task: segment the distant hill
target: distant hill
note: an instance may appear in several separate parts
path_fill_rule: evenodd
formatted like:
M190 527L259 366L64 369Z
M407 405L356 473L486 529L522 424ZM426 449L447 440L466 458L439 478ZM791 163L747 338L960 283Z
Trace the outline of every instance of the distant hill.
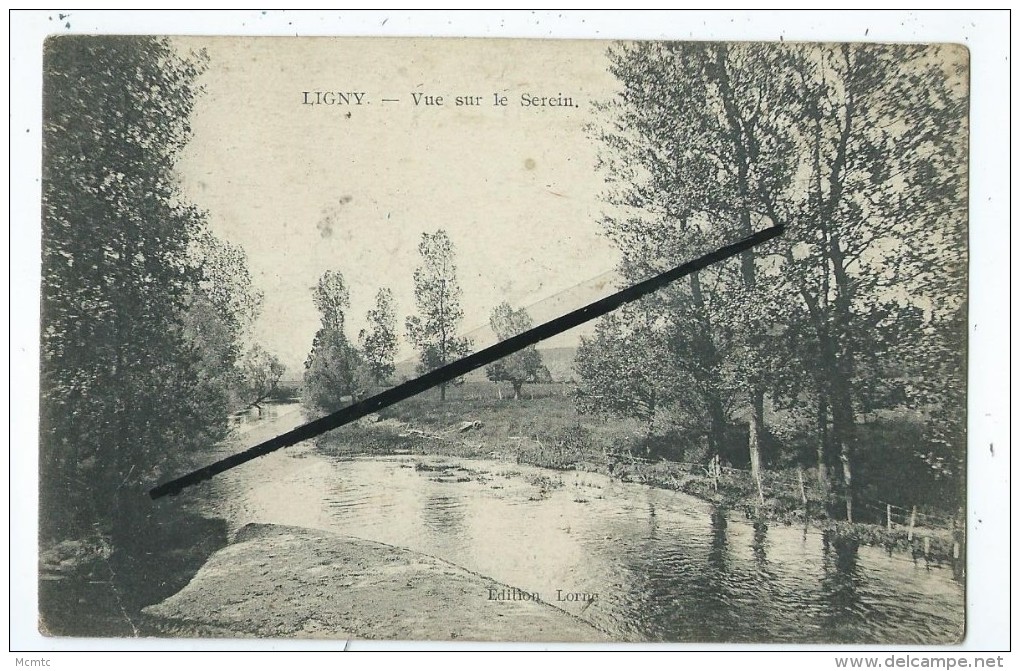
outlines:
M550 372L553 381L558 382L572 381L575 377L574 368L574 359L577 347L569 346L545 348L539 346L538 350ZM395 368L394 380L400 381L417 377L417 359L410 359L396 363ZM464 377L468 381L487 381L484 368L473 371Z
M417 372L416 368L419 361L415 358L397 362L395 363L395 371L393 377L393 381L400 381L413 378L417 376Z
M553 347L544 349L539 346L539 351L545 364L549 370L553 381L560 382L566 382L574 380L576 376L574 365L577 347L571 346L564 346L562 347Z

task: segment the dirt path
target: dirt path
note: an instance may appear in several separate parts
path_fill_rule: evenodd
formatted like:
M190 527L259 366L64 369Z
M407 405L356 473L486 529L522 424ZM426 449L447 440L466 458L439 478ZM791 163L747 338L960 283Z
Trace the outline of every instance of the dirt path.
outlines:
M213 554L184 590L143 611L151 626L167 635L344 639L515 641L602 641L610 638L586 622L548 604L516 598L513 588L440 559L402 548L325 531L328 521L315 518L323 506L307 504L307 497L328 492L328 472L322 456L306 443L254 460L217 477L201 494L206 515L224 517L234 534L233 543ZM302 421L301 413L291 412L257 425L208 455L214 460L287 430ZM259 496L246 496L247 489L262 488ZM262 509L270 500L273 510Z

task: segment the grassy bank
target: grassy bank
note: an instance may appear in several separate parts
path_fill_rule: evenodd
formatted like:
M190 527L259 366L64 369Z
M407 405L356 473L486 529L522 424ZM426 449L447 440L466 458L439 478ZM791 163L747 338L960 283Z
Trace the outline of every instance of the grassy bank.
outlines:
M834 538L910 553L915 559L947 564L953 556L953 538L948 528L918 526L910 539L907 527L835 521L828 514L842 505L833 495L824 492L813 470L771 469L763 472L763 505L749 471L726 467L718 478L709 477L707 460L681 461L647 456L660 439L649 436L645 425L633 420L599 421L577 413L567 384L526 385L522 400L513 401L505 389L501 396L492 383L470 382L448 390L447 402L440 404L434 392L423 394L386 409L378 415L321 437L318 448L335 456L409 454L493 459L554 469L602 473L619 480L682 492L756 519L786 525L810 523L832 534ZM680 455L691 453L678 448Z

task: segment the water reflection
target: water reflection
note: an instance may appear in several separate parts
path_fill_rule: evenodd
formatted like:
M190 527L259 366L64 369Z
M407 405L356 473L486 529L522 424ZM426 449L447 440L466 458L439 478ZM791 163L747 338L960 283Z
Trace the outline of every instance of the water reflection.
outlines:
M725 575L728 571L727 563L728 554L727 533L727 513L725 509L715 505L712 509L710 517L711 521L711 544L708 556L709 565L714 569L714 574Z
M424 525L432 532L440 534L457 534L463 526L464 520L464 513L462 504L458 497L429 493L426 497L424 506L422 510L422 517Z
M298 458L281 455L258 461L257 468L272 469L274 457L287 467L264 479L275 487L238 487L239 496L249 497L241 508L257 513L257 522L300 524L392 544L436 556L508 585L541 593L546 600L598 626L620 640L669 641L923 643L954 642L963 625L963 591L948 569L915 568L909 556L889 556L880 548L863 547L811 529L751 524L718 507L675 493L585 473L583 487L573 475L516 465L477 461L463 462L472 470L445 473L413 467L423 458L359 459L335 462L309 451ZM554 602L557 590L598 593L593 605ZM280 506L280 491L303 504L289 509ZM547 482L546 493L538 497L536 482Z
M696 619L694 628L698 640L709 641L727 641L739 639L739 626L737 622L741 608L733 592L731 582L733 570L731 562L728 530L729 526L728 513L724 508L716 506L711 509L710 518L710 528L711 538L704 569L695 571L697 578L698 607L692 613Z
M655 504L653 499L650 496L647 503L648 507L648 539L653 542L657 540L657 535L658 527L655 508Z
M259 407L252 406L236 412L229 416L227 423L228 429L243 433L253 427L263 425L273 420L280 418L282 414L296 411L295 404L268 402Z
M864 580L858 565L859 545L857 541L837 536L829 529L822 533L822 565L824 573L821 582L821 591L826 607L825 619L828 629L843 641L852 640L842 637L844 632L853 632L864 623L864 613L860 591Z
M768 527L766 523L762 521L756 521L754 524L754 531L752 547L756 565L760 576L770 576L767 553L767 531Z

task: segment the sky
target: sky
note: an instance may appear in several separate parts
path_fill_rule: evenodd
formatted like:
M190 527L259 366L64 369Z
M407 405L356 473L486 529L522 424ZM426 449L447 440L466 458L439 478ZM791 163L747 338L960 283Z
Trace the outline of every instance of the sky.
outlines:
M455 247L464 313L463 332L475 331L477 347L492 338L481 331L493 307L505 299L516 307L535 305L535 323L609 293L618 254L600 232L602 177L596 172L596 146L584 130L595 118L591 102L611 97L617 85L607 70L606 42L493 40L278 38L178 38L181 51L205 49L209 66L199 81L204 90L192 115L193 136L179 164L185 197L206 211L214 234L245 249L254 280L266 296L255 339L282 358L291 374L300 372L319 322L310 291L326 269L342 271L352 292L347 335L355 337L381 285L393 290L402 337L404 317L414 312L412 277L422 233L445 228ZM304 104L338 97L335 92L360 93L362 105ZM559 99L565 106L522 106L522 95ZM547 342L550 346L576 344L576 332ZM456 96L473 97L479 106L456 106ZM444 96L444 105L426 105L424 96ZM414 355L404 338L398 359ZM506 106L495 106L496 95L506 97Z

